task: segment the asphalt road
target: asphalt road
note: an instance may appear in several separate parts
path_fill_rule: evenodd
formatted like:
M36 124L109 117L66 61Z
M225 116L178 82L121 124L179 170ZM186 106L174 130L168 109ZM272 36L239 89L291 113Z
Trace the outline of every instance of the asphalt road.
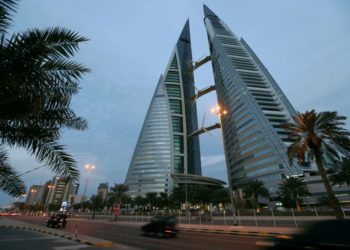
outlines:
M264 240L266 238L251 236L242 236L236 235L218 234L191 232L180 232L177 238L164 238L146 237L141 235L140 226L127 223L113 223L104 221L75 219L69 219L65 229L56 229L59 230L65 230L74 233L77 225L78 234L86 235L103 239L127 246L133 249L141 249L160 250L164 249L169 250L175 249L188 250L193 250L198 249L205 250L218 249L223 250L228 249L232 250L233 249L246 250L257 249L255 242ZM46 217L33 217L21 216L14 219L20 220L34 224L45 226Z
M71 240L61 238L56 236L48 235L36 232L11 228L0 228L0 249L3 250L64 250L84 249L88 249L93 247L87 245L78 243Z

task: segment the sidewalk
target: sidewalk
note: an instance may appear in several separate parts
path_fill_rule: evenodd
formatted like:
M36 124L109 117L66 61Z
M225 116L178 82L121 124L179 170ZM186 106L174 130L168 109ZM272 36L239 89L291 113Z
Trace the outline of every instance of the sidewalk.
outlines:
M293 228L277 227L263 227L241 226L234 226L216 225L184 224L179 224L178 226L180 230L185 231L207 232L208 233L220 233L238 235L264 236L269 237L273 237L279 235L291 235L296 233L300 231L300 229Z
M0 217L0 227L5 228L13 228L29 230L35 231L52 235L64 238L85 244L97 247L110 247L118 245L119 244L114 244L110 241L108 241L101 239L83 235L77 235L77 238L74 234L67 232L41 226L39 226L24 222L10 219L11 218ZM120 249L130 249L129 247L125 247L121 245L117 248Z

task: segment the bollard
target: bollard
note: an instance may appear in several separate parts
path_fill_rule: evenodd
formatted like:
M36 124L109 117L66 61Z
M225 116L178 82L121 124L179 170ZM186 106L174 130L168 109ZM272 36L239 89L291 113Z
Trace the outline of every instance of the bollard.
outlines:
M319 221L319 217L316 207L314 207L314 210L318 221Z
M78 232L78 225L76 223L75 228L75 238L77 238Z
M340 207L343 214L343 218L347 217L346 216L342 206Z
M237 209L237 213L238 217L239 226L242 226L240 214L239 209Z
M227 225L226 221L225 210L223 211L224 221L225 227Z
M274 224L275 229L276 227L276 223L273 211L273 210L271 207L271 212Z
M258 227L258 223L255 211L254 207L253 209L253 212L255 221L256 227Z
M291 208L292 213L295 224L296 228L298 227L296 219L293 208Z

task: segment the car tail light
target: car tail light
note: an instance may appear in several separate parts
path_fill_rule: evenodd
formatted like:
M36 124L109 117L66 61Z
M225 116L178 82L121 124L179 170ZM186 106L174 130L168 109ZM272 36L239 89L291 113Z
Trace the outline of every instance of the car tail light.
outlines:
M171 226L165 226L165 233L169 233L173 232L173 227Z

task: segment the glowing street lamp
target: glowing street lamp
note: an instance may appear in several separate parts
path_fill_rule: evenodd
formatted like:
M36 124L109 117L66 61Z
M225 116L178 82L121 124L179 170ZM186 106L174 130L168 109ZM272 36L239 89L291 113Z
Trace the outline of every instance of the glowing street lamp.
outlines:
M222 135L222 140L224 145L224 149L226 164L226 166L228 166L227 161L227 157L225 146L224 136L223 131L222 121L222 117L228 114L227 110L224 109L218 105L217 107L211 108L211 112L214 114L218 115L219 119L220 126ZM228 167L227 169L227 173L229 182L229 193L230 197L231 205L233 220L234 224L236 224L235 208L234 206L233 197L233 193L230 174Z

